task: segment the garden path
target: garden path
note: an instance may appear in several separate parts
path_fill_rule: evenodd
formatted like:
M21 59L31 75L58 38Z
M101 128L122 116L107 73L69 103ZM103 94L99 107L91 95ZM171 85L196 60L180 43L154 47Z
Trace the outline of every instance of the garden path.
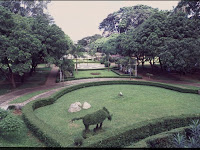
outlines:
M14 91L0 96L0 107L5 108L6 108L10 105L14 105L15 104L10 104L8 103L18 98L19 97L24 96L24 95L38 91L45 90L49 90L49 91L42 93L33 97L22 103L18 103L17 105L23 106L30 102L31 101L41 98L45 98L50 96L56 92L64 88L83 83L94 82L102 81L121 80L130 80L129 78L97 78L85 79L68 81L60 83L55 83L57 72L58 74L58 67L53 66L51 71L45 84L45 85L37 87L32 88L28 88ZM200 87L200 84L198 83L194 83L181 81L169 80L160 80L150 79L146 77L143 77L143 79L133 79L131 80L149 81L159 82L175 84L182 84Z

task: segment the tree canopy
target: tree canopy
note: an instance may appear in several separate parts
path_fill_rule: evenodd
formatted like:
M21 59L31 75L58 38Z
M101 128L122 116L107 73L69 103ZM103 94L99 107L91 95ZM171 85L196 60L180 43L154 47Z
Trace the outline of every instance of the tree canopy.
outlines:
M103 34L106 35L110 35L113 33L122 33L133 28L137 28L140 25L154 13L158 11L158 10L153 8L149 6L143 5L135 5L137 6L119 8L121 9L120 10L116 12L110 14L100 23L99 28L99 29L103 29Z
M57 25L53 24L49 18L44 15L38 15L35 17L24 17L18 14L14 14L4 7L0 6L0 15L1 13L0 22L0 54L1 52L0 61L0 73L5 77L11 81L13 87L16 87L15 81L15 77L19 76L23 79L25 73L30 72L30 75L34 71L37 65L42 62L51 63L57 64L60 60L68 51L71 45L71 40Z

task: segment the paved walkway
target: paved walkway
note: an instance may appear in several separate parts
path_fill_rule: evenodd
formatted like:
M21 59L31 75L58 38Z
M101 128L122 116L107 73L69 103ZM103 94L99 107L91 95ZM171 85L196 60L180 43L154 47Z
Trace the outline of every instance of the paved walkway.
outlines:
M18 98L27 94L32 93L38 91L45 90L49 90L49 91L42 93L33 97L22 103L15 104L18 105L23 106L30 102L31 101L42 98L45 98L50 96L56 92L64 88L83 83L94 82L102 81L121 80L131 80L128 78L95 78L87 79L75 80L59 83L55 83L56 77L58 71L58 67L56 67L54 66L51 71L45 84L45 85L37 87L32 88L28 88L14 91L0 96L0 107L5 108L6 108L10 105L16 105L14 104L10 104L8 103ZM200 84L196 83L192 83L180 81L159 80L150 79L145 77L142 78L144 79L139 79L138 80L143 81L150 81L167 83L176 84L182 84L195 86L200 87ZM136 80L138 79L132 79L132 80Z

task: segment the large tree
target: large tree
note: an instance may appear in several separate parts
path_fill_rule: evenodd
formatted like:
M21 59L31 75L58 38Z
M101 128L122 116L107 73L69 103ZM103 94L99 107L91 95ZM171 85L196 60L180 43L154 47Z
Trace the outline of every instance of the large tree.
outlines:
M44 14L44 10L47 9L47 4L52 0L38 0L40 1L34 0L14 0L16 1L10 0L1 0L0 3L0 5L8 9L12 12L16 14L20 14L22 16L34 16L32 17L39 15Z
M154 13L157 12L157 9L155 9L149 6L143 5L135 5L137 6L119 8L121 9L120 10L116 12L110 14L100 23L99 28L99 29L103 29L103 34L105 35L109 35L113 33L121 33L125 32L130 29L138 27L140 25Z
M190 16L195 18L199 18L200 16L200 1L198 0L193 1L187 0L181 0L181 3L180 1L174 11L176 13L180 12L184 12L188 14Z
M77 43L82 46L84 47L97 40L98 39L102 38L103 37L99 34L94 34L96 35L90 36L85 37L80 40L79 39Z
M6 78L10 80L14 88L16 87L15 80L15 76L21 76L23 80L23 75L27 72L33 72L38 63L44 62L57 64L60 59L66 54L68 49L69 49L70 45L69 37L65 35L65 34L56 24L51 24L49 20L45 15L37 16L36 18L24 17L20 15L12 13L1 6L0 7L0 11L1 15L0 20L0 54L1 52L0 61L0 67L1 65L0 71Z

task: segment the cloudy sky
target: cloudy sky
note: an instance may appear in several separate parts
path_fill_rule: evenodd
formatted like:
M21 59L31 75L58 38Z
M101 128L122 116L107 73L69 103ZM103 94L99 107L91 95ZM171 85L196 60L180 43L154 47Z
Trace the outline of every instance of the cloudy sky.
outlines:
M115 12L113 11L118 11L121 7L132 6L139 4L142 4L150 6L154 8L159 8L159 10L171 10L177 5L178 1L174 1L170 0L172 1L51 1L51 2L48 6L48 10L50 14L54 18L55 22L65 33L65 34L69 35L72 40L75 41L82 39L82 38L87 36L91 36L95 34L99 34L103 33L98 29L99 24L108 16L108 14Z

